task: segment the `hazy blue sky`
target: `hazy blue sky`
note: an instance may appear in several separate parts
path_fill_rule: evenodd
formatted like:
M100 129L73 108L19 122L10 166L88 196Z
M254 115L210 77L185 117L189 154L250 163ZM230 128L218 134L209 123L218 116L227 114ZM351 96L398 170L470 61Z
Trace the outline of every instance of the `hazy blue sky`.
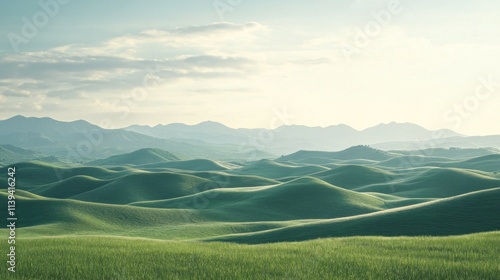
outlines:
M207 120L218 121L232 127L270 127L284 123L275 121L277 116L287 115L285 123L315 126L325 126L343 123L361 129L384 122L414 122L430 129L447 128L466 134L500 134L500 1L393 1L389 0L291 1L262 0L114 1L84 1L70 0L14 1L0 0L0 118L4 119L17 114L32 116L48 116L62 120L85 119L96 124L107 122L116 128L135 123L154 125L161 123L181 122L192 124Z

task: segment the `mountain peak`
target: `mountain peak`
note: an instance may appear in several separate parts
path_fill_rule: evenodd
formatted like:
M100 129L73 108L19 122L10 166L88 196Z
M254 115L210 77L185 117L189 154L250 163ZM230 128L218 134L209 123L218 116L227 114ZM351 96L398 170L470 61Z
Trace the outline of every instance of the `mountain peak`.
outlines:
M199 123L195 126L211 127L216 128L214 127L221 128L228 128L227 126L221 123L213 121L206 121Z

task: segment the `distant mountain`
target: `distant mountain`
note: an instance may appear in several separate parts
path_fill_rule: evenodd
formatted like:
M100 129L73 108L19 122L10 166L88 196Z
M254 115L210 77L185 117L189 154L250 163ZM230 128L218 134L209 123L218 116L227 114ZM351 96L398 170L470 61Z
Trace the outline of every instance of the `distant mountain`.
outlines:
M188 139L201 140L205 142L221 144L222 143L227 143L240 144L246 137L246 135L236 130L219 123L210 121L206 121L196 125L188 125L179 123L175 123L166 125L158 125L154 127L137 125L130 126L124 129L126 130L131 131L158 138L167 139Z
M272 157L274 156L253 146L248 149L242 149L240 145L234 145L207 143L204 138L181 139L162 139L131 131L120 129L104 129L84 121L63 122L48 118L29 118L21 116L16 116L0 122L0 145L13 145L48 155L57 157L66 162L85 162L131 152L146 148L157 148L165 150L191 158L232 159L244 159L251 155L257 158ZM218 125L211 123L206 123L201 126L206 130Z
M0 121L0 135L22 134L25 133L37 134L52 139L61 138L85 131L90 131L96 129L102 129L99 127L82 120L70 122L57 121L51 118L46 117L42 118L28 117L18 115L6 120Z
M262 146L269 152L275 154L288 154L300 150L317 150L332 151L344 149L356 145L367 145L398 141L422 141L433 139L436 135L440 137L460 137L463 136L450 130L431 131L417 125L409 123L396 123L382 124L360 131L354 129L344 124L325 127L311 127L299 125L282 126L273 130L265 129L233 129L216 122L205 122L195 125L176 124L158 125L154 127L133 125L124 129L163 139L193 139L202 140L209 143L238 145L247 142Z
M48 118L39 118L16 116L0 122L0 145L11 145L38 152L50 156L56 156L64 162L86 162L147 148L157 148L179 155L184 155L186 159L203 158L217 160L234 160L253 161L265 158L273 158L277 156L291 154L301 150L330 152L342 150L358 145L365 145L384 150L419 150L423 147L439 148L457 147L468 148L489 147L500 148L500 136L469 137L463 136L450 130L431 131L412 123L394 123L382 124L360 131L354 129L346 125L336 125L325 127L310 127L298 125L282 126L275 129L233 129L219 123L209 121L194 125L178 124L158 125L154 127L134 125L123 129L104 129L82 120L70 122L63 122ZM377 157L372 159L380 160L383 158Z

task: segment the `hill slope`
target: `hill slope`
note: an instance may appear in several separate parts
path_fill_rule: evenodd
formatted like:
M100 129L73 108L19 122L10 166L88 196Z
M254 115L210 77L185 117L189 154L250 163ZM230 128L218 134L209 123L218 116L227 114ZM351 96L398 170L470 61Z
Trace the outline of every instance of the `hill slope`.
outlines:
M318 172L328 170L328 168L322 166L316 165L303 165L305 166L286 164L264 159L259 161L248 164L241 168L235 169L233 173L237 174L254 175L273 179L277 179L285 177L292 177L308 175Z
M196 193L206 188L206 186L212 184L212 181L185 174L180 174L164 172L156 173L137 173L121 177L107 184L100 187L72 197L71 198L84 201L105 203L114 204L126 204L139 201L147 201L157 199L164 199L178 197Z
M114 156L104 159L93 161L88 164L93 165L118 165L116 166L125 165L140 165L157 163L170 161L174 161L181 160L181 157L160 149L147 148L145 149L141 149L130 153L122 154Z
M317 162L321 159L326 160L357 160L361 159L379 161L386 160L394 157L396 155L384 151L378 150L367 146L363 146L356 146L337 152L306 151L301 151L279 158L280 161L286 161L308 163L312 163Z
M228 170L229 168L223 164L219 162L211 160L205 159L195 159L193 160L179 161L163 162L151 164L142 165L141 168L148 169L168 168L181 170L192 171L219 171Z
M500 188L485 190L432 202L390 210L349 218L336 219L288 227L256 233L233 235L211 239L213 241L225 241L249 244L290 241L299 241L320 238L344 236L420 236L431 235L436 236L465 234L478 232L499 230L498 215L500 211Z
M238 221L277 220L330 218L362 214L381 210L386 208L384 200L370 195L358 193L333 186L323 181L313 178L305 177L285 183L269 187L255 188L217 189L189 196L174 199L134 203L135 206L162 208L184 208L188 209L195 208L194 202L205 203L203 209L216 211L220 213L226 213Z
M385 183L396 178L397 176L391 172L376 168L356 165L347 165L343 166L322 172L314 174L313 177L318 178L333 185L341 186L339 187L350 189L366 185L378 183Z
M4 165L11 164L23 161L27 161L32 160L38 158L44 157L44 155L40 153L33 151L17 147L10 145L0 145L0 165Z
M407 178L405 181L384 183L357 188L356 191L371 192L377 192L396 195L406 197L435 198L442 198L485 189L500 187L500 180L496 178L491 177L484 173L471 170L451 168L432 168L414 177Z

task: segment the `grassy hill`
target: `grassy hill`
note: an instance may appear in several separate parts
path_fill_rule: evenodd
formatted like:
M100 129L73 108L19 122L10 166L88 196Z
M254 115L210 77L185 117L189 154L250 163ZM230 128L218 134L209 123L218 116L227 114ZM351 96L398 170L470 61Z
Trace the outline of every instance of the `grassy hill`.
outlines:
M448 167L463 168L483 171L488 172L500 172L500 154L494 154L492 155L488 155L480 157L470 159L458 162L450 163L443 165Z
M121 232L125 235L127 230L134 227L147 226L153 228L160 225L177 225L189 222L204 221L195 211L185 210L178 210L148 209L119 205L112 205L100 204L71 200L51 199L43 198L27 193L21 193L17 198L17 216L23 218L18 220L17 224L20 232L27 232L32 226L35 231L42 229L46 235L49 231L51 235L76 234L91 234L111 232ZM6 204L7 193L3 191L0 194L0 200ZM2 212L2 218L5 218L5 212Z
M110 166L116 165L120 166L125 165L140 165L156 163L164 162L181 160L181 157L177 155L171 153L160 149L147 148L145 149L141 149L130 153L117 155L104 159L93 161L88 164L93 165L106 165Z
M408 168L426 166L439 166L439 164L443 164L454 161L451 159L440 157L433 157L418 155L407 155L403 156L397 157L377 163L376 165L380 167L403 168Z
M250 187L265 186L279 184L280 182L276 180L261 177L252 175L237 175L231 174L224 172L191 172L188 174L195 176L211 180L220 188L233 188Z
M209 198L207 203L203 209L212 210L222 213L228 213L236 221L281 220L306 219L319 219L350 216L378 211L385 208L385 202L381 199L370 195L358 193L333 186L318 179L306 177L274 186L257 188L217 189L201 193L174 199L145 202L138 202L131 205L146 207L189 209L193 208L193 201L203 201L203 197Z
M314 173L324 171L329 169L323 166L315 165L304 165L304 166L281 163L276 162L271 160L264 159L259 161L250 163L241 168L233 170L234 175L235 174L254 175L274 179L278 179L286 177L293 177L309 175Z
M0 145L0 165L6 165L24 161L32 160L38 158L44 157L44 155L40 153L33 151L17 147L10 145Z
M446 148L448 149L442 148L431 148L427 149L412 151L401 150L395 151L390 151L392 152L407 155L412 155L432 157L438 157L452 159L465 159L479 157L494 154L499 154L500 150L493 148Z
M267 222L262 221L240 223L229 222L228 216L221 213L206 213L193 209L160 209L136 207L125 205L114 205L79 201L68 199L54 199L42 197L28 192L17 190L18 217L24 217L17 222L17 231L19 236L32 237L80 235L104 235L162 239L167 240L189 240L219 236L234 233L252 232L292 225L304 222L299 220L278 222L273 221ZM7 195L5 190L0 192L0 202L6 204ZM0 212L0 218L6 219L5 212Z
M366 186L358 188L355 190L366 192L375 192L391 194L405 197L436 198L442 198L462 194L479 190L500 187L500 180L492 177L487 173L476 171L463 169L449 168L432 168L415 176L408 178L404 181L384 183Z
M193 160L165 162L153 164L142 165L141 168L148 169L163 169L168 168L173 169L193 171L221 171L230 169L229 166L216 161L205 159L195 159Z
M378 183L385 183L398 177L397 175L391 172L380 169L374 167L354 165L346 165L348 166L343 166L329 170L314 174L313 176L329 183L335 185L345 188L350 189L362 186L367 185Z
M141 201L147 201L155 199L164 199L178 197L193 194L205 189L206 186L211 184L211 181L198 177L185 174L181 174L165 172L158 172L156 173L137 173L121 177L107 184L84 193L73 196L70 198L84 201L105 203L114 204L126 204Z
M69 170L73 171L74 169L67 167L63 167L52 163L48 163L37 161L30 161L28 162L21 162L11 166L16 168L16 172L17 178L16 183L19 188L28 189L32 189L40 185L54 182L60 180L62 177L60 172L63 172L63 170ZM6 178L7 170L8 167L0 168L0 177Z
M391 153L369 147L370 146L363 146L356 146L337 152L306 151L299 151L290 155L284 156L278 159L281 161L286 161L306 163L321 163L321 159L325 160L324 164L332 160L357 160L361 159L368 160L380 161L389 159L394 157L397 155Z
M254 233L230 235L225 237L210 239L214 241L225 241L250 244L289 241L300 241L321 238L341 236L424 236L431 235L436 236L455 235L500 230L500 224L497 220L500 209L500 188L485 190L417 205L405 207L354 217L322 221Z

